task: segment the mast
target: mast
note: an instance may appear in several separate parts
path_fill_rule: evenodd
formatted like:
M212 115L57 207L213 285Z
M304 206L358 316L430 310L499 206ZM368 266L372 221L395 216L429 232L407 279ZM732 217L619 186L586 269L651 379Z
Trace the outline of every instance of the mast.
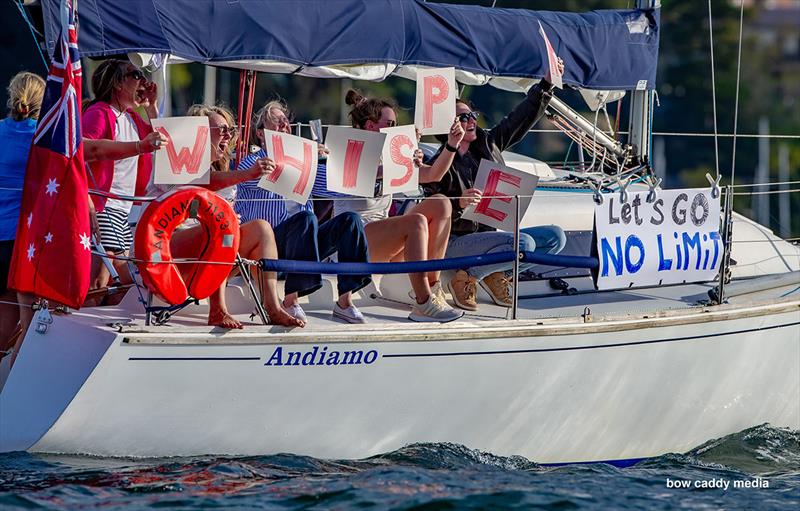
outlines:
M650 162L651 146L651 138L652 116L654 101L654 90L647 90L646 87L642 90L636 90L632 92L631 109L629 131L630 135L629 142L634 148L634 153L641 162ZM654 9L660 7L660 0L636 0L636 8L641 9Z

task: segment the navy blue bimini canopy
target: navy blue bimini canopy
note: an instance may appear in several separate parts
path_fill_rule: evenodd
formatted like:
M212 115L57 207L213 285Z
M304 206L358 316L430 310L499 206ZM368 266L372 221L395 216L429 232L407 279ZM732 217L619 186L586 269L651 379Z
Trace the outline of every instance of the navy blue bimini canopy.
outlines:
M171 55L192 62L318 77L346 77L379 81L393 74L415 79L417 67L456 67L458 81L469 84L489 83L505 89L523 89L546 74L547 64L545 46L538 27L541 22L557 54L565 61L565 83L584 88L625 90L655 86L659 38L659 10L603 10L579 14L432 3L421 0L79 0L79 46L83 56L103 57L133 52ZM53 47L58 21L58 0L43 0L48 49Z

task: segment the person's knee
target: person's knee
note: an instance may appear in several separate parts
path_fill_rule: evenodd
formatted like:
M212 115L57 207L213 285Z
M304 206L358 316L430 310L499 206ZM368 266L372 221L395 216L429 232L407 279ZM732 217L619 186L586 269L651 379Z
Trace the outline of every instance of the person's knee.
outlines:
M550 252L550 253L554 254L558 254L565 248L567 240L566 234L564 230L560 227L555 225L551 225L551 230L553 237L553 243L554 245Z
M452 206L450 200L442 194L434 194L426 200L430 201L432 209L437 218L449 218L452 214Z
M294 215L292 218L296 224L305 228L309 228L316 229L318 225L318 221L316 215L311 211L306 210L302 210Z
M359 214L351 211L341 213L336 217L341 219L340 220L342 226L346 231L353 232L363 231L364 227L363 222Z
M273 229L267 221L261 219L257 219L247 223L242 226L242 236L253 236L259 240L270 243L274 243L275 238Z
M428 230L428 224L427 219L424 215L417 213L411 213L405 217L408 228L409 231L415 233L422 233L427 234Z
M520 251L526 251L533 252L536 247L536 243L532 236L528 234L524 233L520 233L519 243L520 247Z

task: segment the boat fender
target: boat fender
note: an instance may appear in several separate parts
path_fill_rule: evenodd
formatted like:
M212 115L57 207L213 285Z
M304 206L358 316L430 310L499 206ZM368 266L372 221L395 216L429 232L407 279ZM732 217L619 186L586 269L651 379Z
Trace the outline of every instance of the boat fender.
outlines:
M141 215L134 238L134 247L138 269L144 283L149 290L171 305L182 303L190 296L196 299L205 299L220 287L229 274L239 248L239 228L237 216L229 203L214 192L195 186L186 186L171 190L150 203ZM173 262L170 246L173 231L189 218L195 218L204 227L205 241L198 255L199 264L184 265L183 274Z

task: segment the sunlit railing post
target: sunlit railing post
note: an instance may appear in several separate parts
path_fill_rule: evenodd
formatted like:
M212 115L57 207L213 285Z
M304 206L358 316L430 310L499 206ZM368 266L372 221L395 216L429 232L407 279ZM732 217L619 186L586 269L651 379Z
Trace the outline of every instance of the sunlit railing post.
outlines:
M517 319L518 295L520 248L520 208L519 195L515 195L515 205L514 250L516 256L513 261L513 278L512 301L512 319Z

